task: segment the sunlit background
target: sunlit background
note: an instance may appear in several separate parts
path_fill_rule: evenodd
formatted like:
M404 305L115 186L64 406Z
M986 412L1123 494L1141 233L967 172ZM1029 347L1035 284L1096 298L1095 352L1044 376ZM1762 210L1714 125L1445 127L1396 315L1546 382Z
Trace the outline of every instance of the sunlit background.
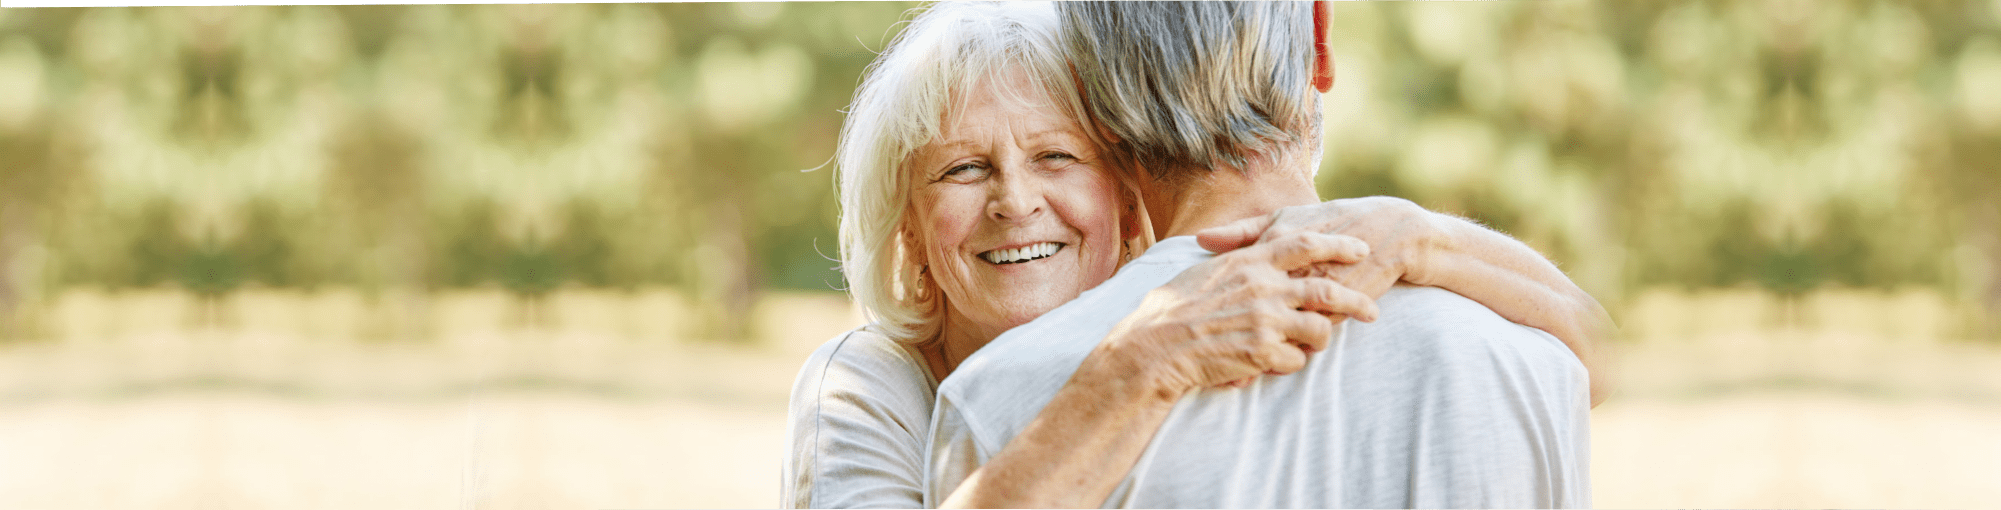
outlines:
M901 27L913 3L730 4L0 9L0 508L527 508L775 506L787 391L806 352L862 320L839 290L831 159L843 109L864 67ZM1887 2L1732 1L1335 4L1336 89L1327 99L1329 153L1318 180L1323 198L1392 194L1484 222L1540 248L1611 309L1626 333L1617 344L1619 393L1594 412L1593 479L1598 507L1995 506L2001 497L2001 141L2001 1Z

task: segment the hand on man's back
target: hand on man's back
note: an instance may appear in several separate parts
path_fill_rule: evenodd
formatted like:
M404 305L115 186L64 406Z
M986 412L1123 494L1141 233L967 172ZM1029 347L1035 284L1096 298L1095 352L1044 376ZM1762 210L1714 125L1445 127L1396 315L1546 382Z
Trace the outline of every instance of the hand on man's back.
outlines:
M1432 213L1407 200L1381 196L1335 200L1311 205L1286 207L1272 214L1249 218L1197 232L1198 243L1205 249L1219 253L1235 250L1254 243L1267 242L1286 233L1300 230L1355 237L1369 244L1369 256L1355 263L1324 262L1291 272L1294 277L1312 276L1328 278L1373 298L1379 298L1400 280L1422 285L1428 284L1419 269L1436 236L1437 228L1431 221Z

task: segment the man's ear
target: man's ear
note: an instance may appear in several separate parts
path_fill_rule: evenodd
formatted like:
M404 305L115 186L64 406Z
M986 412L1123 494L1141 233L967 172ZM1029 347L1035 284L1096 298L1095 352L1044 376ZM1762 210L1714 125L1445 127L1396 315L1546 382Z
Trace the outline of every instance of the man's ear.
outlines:
M1316 0L1313 5L1314 45L1314 67L1313 84L1322 94L1330 91L1334 81L1335 73L1328 40L1328 36L1331 25L1331 8L1327 0Z

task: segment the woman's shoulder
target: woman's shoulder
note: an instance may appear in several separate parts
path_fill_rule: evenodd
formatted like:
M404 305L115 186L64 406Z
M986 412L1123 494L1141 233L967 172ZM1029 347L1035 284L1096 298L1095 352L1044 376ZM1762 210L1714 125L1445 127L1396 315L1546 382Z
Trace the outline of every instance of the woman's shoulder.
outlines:
M935 393L937 384L914 349L885 335L878 328L863 326L831 338L808 356L795 381L793 400L795 405L835 395L864 396L871 400L908 400L910 404L920 404L928 410L931 395Z
M916 506L921 504L922 453L936 386L912 349L866 326L832 338L808 357L793 387L788 419L788 457L780 494L785 507L807 507Z

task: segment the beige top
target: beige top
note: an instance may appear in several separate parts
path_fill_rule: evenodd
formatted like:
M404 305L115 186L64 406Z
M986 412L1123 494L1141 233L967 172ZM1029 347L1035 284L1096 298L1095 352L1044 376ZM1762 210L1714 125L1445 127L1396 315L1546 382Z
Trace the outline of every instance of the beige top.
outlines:
M810 356L794 382L788 414L787 458L782 467L781 508L922 508L922 472L937 381L916 351L865 326L829 340Z

